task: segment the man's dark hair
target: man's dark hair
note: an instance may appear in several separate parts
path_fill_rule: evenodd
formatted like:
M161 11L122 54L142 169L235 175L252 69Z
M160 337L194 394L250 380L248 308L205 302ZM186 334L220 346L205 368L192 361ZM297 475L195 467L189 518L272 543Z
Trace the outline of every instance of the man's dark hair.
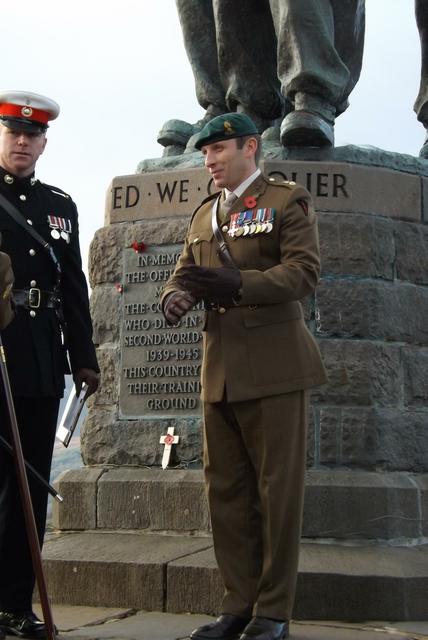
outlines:
M246 141L250 139L251 138L255 138L257 142L257 148L255 154L255 159L256 167L257 165L258 167L261 154L261 136L258 134L253 134L255 135L250 135L237 138L236 139L237 147L238 149L242 149Z

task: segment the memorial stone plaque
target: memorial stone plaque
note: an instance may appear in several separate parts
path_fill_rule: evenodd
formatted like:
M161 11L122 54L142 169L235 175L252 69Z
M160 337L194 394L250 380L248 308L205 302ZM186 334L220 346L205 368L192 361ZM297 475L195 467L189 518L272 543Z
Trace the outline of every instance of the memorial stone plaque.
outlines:
M123 308L121 334L121 367L119 409L121 418L191 416L200 415L200 379L202 355L202 333L203 312L201 304L189 313L176 325L172 327L167 324L161 310L160 297L163 287L173 271L181 251L181 245L165 245L146 249L142 254L130 249L124 249Z

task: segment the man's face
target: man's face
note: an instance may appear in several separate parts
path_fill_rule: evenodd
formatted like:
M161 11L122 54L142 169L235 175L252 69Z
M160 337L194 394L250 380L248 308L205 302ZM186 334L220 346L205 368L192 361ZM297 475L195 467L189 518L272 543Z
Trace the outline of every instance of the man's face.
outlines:
M247 139L242 148L238 148L236 139L225 140L204 145L201 150L205 158L205 165L212 177L216 187L221 188L226 187L230 190L233 190L256 170L254 155L257 143L254 138Z
M47 143L45 133L26 132L9 128L0 124L0 164L5 170L14 175L20 177L25 177L31 175L34 171L37 160L43 152Z

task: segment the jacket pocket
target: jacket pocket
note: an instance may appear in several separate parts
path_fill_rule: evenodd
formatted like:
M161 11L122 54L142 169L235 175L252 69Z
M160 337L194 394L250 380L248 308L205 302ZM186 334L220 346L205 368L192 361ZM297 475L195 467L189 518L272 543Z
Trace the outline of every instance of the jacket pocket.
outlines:
M200 231L193 231L189 233L188 240L189 245L192 251L195 263L199 265L201 264L208 265L209 263L211 247L213 236L212 230L208 229L204 229Z

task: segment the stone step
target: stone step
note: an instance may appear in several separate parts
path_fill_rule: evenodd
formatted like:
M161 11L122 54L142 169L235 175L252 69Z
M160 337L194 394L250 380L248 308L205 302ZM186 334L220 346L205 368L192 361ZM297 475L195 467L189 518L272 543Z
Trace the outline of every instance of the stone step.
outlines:
M65 502L61 505L53 504L53 526L61 530L131 530L189 532L210 532L210 522L201 470L171 470L132 468L112 468L86 467L62 473L55 483ZM303 537L320 538L390 540L400 538L417 539L428 536L428 474L386 473L340 470L309 470L307 474L303 532Z
M219 610L223 587L214 556L211 537L207 536L165 535L137 532L96 532L52 533L46 540L43 553L49 592L53 602L72 605L122 607L174 613L187 612L215 615ZM428 618L428 545L407 548L370 544L351 544L303 543L301 549L296 605L294 615L295 619L400 620L422 620Z

